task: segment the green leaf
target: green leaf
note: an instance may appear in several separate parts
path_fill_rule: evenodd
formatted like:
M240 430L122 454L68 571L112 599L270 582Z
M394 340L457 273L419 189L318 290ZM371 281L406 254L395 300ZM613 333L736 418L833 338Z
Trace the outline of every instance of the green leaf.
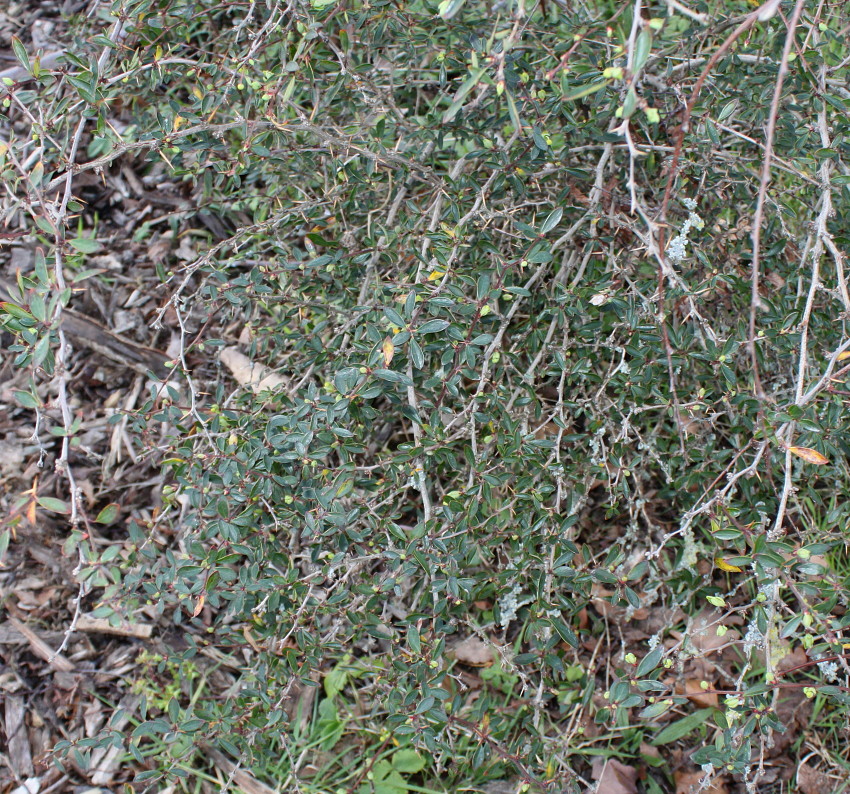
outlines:
M654 746L658 746L671 743L689 734L707 721L713 710L710 708L705 708L697 711L665 727L655 738L651 743Z
M665 699L649 705L641 711L638 715L641 719L650 720L654 720L672 708L672 705L667 703Z
M385 307L383 311L388 320L395 326L399 328L406 328L406 323L402 316L394 309L390 307Z
M644 29L638 37L635 48L634 57L634 61L632 67L632 73L636 75L643 67L650 53L652 38L651 34L649 30Z
M96 523L108 525L113 523L118 516L120 505L116 503L110 503L100 510L95 520Z
M28 73L32 74L32 69L26 49L20 39L16 36L12 36L11 41L13 50L21 65L25 68Z
M139 738L149 736L156 736L168 732L171 726L164 719L153 719L155 720L146 721L137 726L131 734L131 738Z
M660 662L665 649L661 646L657 646L648 653L641 661L635 671L635 677L644 677L654 670Z
M70 514L70 508L67 503L59 499L51 497L38 497L37 502L43 508L52 512L63 514Z
M549 151L549 146L542 134L541 130L535 125L532 130L532 136L536 146L540 151L545 152Z
M97 241L91 238L82 237L69 240L69 245L77 251L82 253L89 254L97 252L101 247Z
M575 90L564 96L563 95L562 101L567 102L575 101L597 92L607 86L610 81L604 81L602 82L594 83Z
M0 301L0 310L17 319L35 320L35 318L25 309L13 303L5 301Z
M451 20L462 8L466 1L467 0L441 0L438 7L438 12L441 18L446 21Z
M423 369L425 362L424 354L420 346L415 339L410 339L408 346L408 350L412 366L416 369Z
M563 215L563 208L557 206L547 217L541 227L540 232L541 236L546 234L558 225Z
M407 643L413 653L418 654L421 652L421 642L418 629L414 625L410 625L407 630Z
M484 74L486 70L482 67L473 72L459 88L451 105L444 114L442 120L443 124L451 122L463 106L466 97L478 83L480 79Z
M400 383L406 385L412 385L412 382L404 375L402 373L387 369L375 369L372 374L376 377L382 380L393 383Z
M571 628L563 621L555 618L550 618L549 621L552 626L561 638L572 647L577 648L579 643L575 634Z
M627 92L622 108L622 119L630 119L637 107L637 95L635 90L632 86Z
M518 111L514 97L506 90L504 95L506 100L511 121L516 131L521 135L523 134L523 124Z
M406 774L414 774L422 770L426 764L425 760L413 749L400 749L392 755L392 765L398 772Z
M418 333L436 333L445 330L450 324L449 320L439 319L434 319L427 321L417 328Z
M19 390L13 392L13 395L20 405L26 408L34 409L39 407L40 401L29 392Z

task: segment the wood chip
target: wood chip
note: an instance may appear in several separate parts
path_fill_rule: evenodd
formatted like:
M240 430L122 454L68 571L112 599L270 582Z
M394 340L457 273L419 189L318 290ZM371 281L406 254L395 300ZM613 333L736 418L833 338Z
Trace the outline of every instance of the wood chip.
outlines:
M24 699L19 695L5 695L5 731L8 761L14 774L19 778L28 778L33 776L34 772L31 753L25 720Z
M135 624L123 620L117 625L112 625L107 618L97 618L82 614L78 619L76 626L77 630L94 633L101 633L143 639L150 638L154 627L149 624Z
M27 643L27 638L16 628L8 621L0 624L0 645L19 645ZM58 645L64 637L64 632L45 632L41 635L44 641Z
M70 672L75 669L74 664L61 654L56 654L47 643L38 636L34 631L17 619L10 617L9 622L17 631L25 637L33 653L49 663L53 669L63 672Z
M121 765L125 752L124 748L111 745L107 748L95 748L92 752L89 768L91 772L90 780L93 785L100 786L110 785L116 772ZM128 724L140 700L139 696L133 695L123 698L118 707L124 711L117 719L113 718L110 723L110 728L117 732L123 730Z
M61 314L61 329L76 342L108 358L114 362L138 372L143 375L152 372L162 380L167 379L173 371L168 365L170 358L162 352L139 344L116 333L90 317L66 307ZM0 300L10 299L15 303L17 289L0 279Z
M41 789L41 779L36 777L31 777L24 780L23 784L13 790L10 794L38 794Z

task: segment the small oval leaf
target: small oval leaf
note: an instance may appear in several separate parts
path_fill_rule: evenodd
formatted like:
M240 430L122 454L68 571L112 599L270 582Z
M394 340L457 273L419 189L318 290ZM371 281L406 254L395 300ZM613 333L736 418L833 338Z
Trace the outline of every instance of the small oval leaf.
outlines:
M95 520L96 523L108 525L113 523L117 517L120 506L116 503L110 503L100 510Z
M394 346L392 341L388 336L384 341L382 347L383 358L385 367L389 367L394 355Z
M821 453L811 448L791 446L793 447L788 447L788 451L809 463L817 465L823 465L829 463L829 459Z

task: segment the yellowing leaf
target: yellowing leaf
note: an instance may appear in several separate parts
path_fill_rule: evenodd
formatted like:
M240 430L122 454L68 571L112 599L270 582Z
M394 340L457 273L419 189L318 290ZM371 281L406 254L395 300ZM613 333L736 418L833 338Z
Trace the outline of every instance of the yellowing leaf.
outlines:
M388 337L383 341L382 349L385 368L389 367L394 355L394 346L392 340Z
M823 465L829 463L829 459L819 452L811 448L791 446L793 447L788 447L788 451L806 461L807 462L817 465Z
M838 355L837 361L844 361L850 358L850 350L845 350Z
M446 274L442 271L436 270L429 274L428 278L428 282L437 280L443 277Z
M174 130L178 130L185 120L182 116L178 115L174 117Z
M731 564L719 557L715 558L715 564L722 570L730 572L740 572L743 570L739 567Z

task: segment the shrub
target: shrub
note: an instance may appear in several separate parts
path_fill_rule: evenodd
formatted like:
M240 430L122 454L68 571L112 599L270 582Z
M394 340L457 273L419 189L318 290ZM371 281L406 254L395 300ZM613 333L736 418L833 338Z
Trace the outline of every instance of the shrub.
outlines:
M516 776L530 787L571 790L587 772L577 729L602 732L592 740L622 758L638 759L641 742L684 745L702 771L758 781L781 693L801 688L836 715L847 706L847 473L844 422L848 295L844 273L848 195L846 14L840 4L797 4L771 16L744 3L698 3L666 16L665 4L409 2L253 4L144 0L118 4L102 19L79 20L60 69L39 73L34 53L17 52L32 76L5 87L14 119L33 128L4 142L3 174L17 192L16 223L48 252L20 281L20 301L6 304L6 326L20 334L16 361L38 381L63 378L64 342L57 334L71 271L82 281L87 256L122 233L73 197L74 174L119 165L179 184L187 206L169 220L172 235L189 235L197 252L156 266L163 298L155 318L180 336L173 377L132 414L131 427L167 478L162 512L128 525L132 551L120 565L101 557L76 523L70 546L81 554L81 578L112 571L92 595L101 616L121 617L148 603L186 638L182 659L225 665L232 687L146 712L125 745L140 763L154 740L173 746L142 779L178 773L199 746L217 746L277 784L296 786L303 746L342 791L406 791L414 779L447 786ZM454 645L471 636L485 648L486 680L472 694ZM685 680L696 679L711 705L696 710ZM310 738L293 703L315 710ZM161 233L144 222L133 231L138 242ZM668 624L647 622L647 611L670 616ZM79 142L78 168L67 170L69 154ZM70 481L69 511L82 511ZM42 412L34 386L28 406ZM273 752L287 759L268 772Z

